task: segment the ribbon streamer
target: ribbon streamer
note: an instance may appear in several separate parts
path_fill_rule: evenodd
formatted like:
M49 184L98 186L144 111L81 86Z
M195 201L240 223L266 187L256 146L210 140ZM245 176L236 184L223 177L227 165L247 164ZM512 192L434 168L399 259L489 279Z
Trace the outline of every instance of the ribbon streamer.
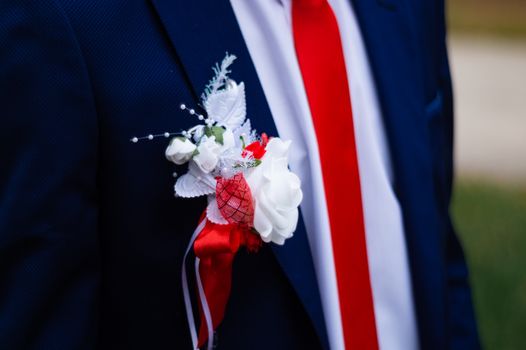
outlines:
M203 218L195 230L191 238L188 246L183 257L182 272L181 276L182 280L183 295L185 304L186 315L194 350L198 350L198 339L192 307L188 284L186 269L186 259L188 254L192 248L195 240L205 227L207 219ZM200 299L202 300L201 305L206 318L207 318L207 325L209 337L211 340L209 343L208 350L212 350L213 338L213 331L210 313L202 285L199 273L199 266L200 260L196 257L195 267L196 271L196 275Z
M207 349L210 350L213 348L214 338L214 332L210 310L204 290L200 275L200 259L196 258L195 266L195 270L198 289L199 296L201 303L201 309L205 317L208 335Z
M237 224L215 224L207 220L204 215L193 234L184 256L182 271L182 283L186 312L194 350L199 349L207 342L207 349L212 350L214 342L214 331L222 321L231 291L232 266L235 255L241 246L245 246L249 252L256 252L262 244L261 238L252 232L247 225ZM186 259L189 252L193 247L195 255L195 272L197 288L199 297L200 325L199 331L197 334L192 308L186 272Z

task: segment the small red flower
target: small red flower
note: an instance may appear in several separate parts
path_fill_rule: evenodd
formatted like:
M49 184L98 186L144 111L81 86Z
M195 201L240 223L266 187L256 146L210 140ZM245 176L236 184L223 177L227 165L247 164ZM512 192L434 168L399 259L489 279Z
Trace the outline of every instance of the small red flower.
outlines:
M250 154L251 154L254 159L256 159L260 160L264 155L266 151L265 149L268 142L268 137L266 133L262 133L261 137L261 141L257 141L253 142L247 146L245 148L242 153L242 156L245 157Z

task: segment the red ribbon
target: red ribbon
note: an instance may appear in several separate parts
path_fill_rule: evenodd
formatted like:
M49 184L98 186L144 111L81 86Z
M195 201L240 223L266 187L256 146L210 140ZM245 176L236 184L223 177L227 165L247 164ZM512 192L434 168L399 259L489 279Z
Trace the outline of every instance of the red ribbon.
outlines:
M200 259L199 272L205 295L212 319L213 329L215 330L224 318L225 309L231 292L232 269L232 265L235 255L241 246L245 246L249 252L254 252L258 250L262 243L259 235L254 234L247 225L234 224L220 225L208 221L202 231L196 239L193 246L195 255ZM200 303L199 302L200 324L198 342L198 346L202 347L208 339L208 331L206 325L206 320Z

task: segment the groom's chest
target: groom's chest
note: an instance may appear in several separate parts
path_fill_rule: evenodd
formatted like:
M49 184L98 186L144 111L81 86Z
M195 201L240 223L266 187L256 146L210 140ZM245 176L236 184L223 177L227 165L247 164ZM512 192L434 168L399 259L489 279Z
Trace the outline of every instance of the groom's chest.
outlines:
M194 2L157 0L147 1L130 1L112 0L98 3L80 1L66 8L84 54L96 101L99 120L100 137L99 141L101 161L105 176L119 184L127 182L122 180L141 174L140 184L156 189L165 188L171 191L171 166L164 158L163 152L168 140L158 139L137 144L129 142L131 137L179 131L196 124L194 119L179 108L181 102L198 110L199 96L212 72L212 65L228 51L239 57L234 78L247 84L248 113L257 128L273 133L274 125L265 97L233 12L228 2L198 1ZM380 97L384 110L384 117L392 119L403 118L402 122L413 126L398 137L425 137L424 103L428 95L433 97L434 87L425 88L424 65L429 61L415 33L417 22L410 19L407 11L402 14L392 13L387 9L358 0L361 13L365 13L360 22L376 80L384 81ZM403 1L393 1L400 7ZM381 25L371 26L378 20ZM152 176L146 176L145 168Z

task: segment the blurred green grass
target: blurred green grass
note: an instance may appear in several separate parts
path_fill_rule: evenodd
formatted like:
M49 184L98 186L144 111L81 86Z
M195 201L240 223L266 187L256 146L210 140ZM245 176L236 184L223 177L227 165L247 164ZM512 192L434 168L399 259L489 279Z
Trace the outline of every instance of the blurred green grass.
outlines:
M526 0L449 0L447 3L449 27L452 33L459 35L465 34L487 36L501 38L526 39Z
M452 213L460 237L463 242L471 273L474 301L479 324L479 328L485 349L505 350L526 349L526 186L504 185L463 179L457 182L452 205Z

